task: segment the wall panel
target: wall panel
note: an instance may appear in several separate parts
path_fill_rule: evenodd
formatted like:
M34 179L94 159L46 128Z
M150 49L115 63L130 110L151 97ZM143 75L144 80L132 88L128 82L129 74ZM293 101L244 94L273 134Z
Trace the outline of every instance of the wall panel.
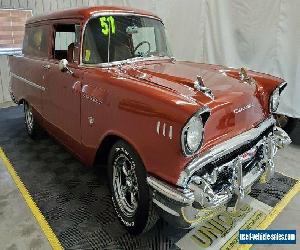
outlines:
M1 76L0 85L1 83L0 90L0 103L2 102L6 102L11 100L9 90L9 73L8 60L6 56L0 56L0 78Z

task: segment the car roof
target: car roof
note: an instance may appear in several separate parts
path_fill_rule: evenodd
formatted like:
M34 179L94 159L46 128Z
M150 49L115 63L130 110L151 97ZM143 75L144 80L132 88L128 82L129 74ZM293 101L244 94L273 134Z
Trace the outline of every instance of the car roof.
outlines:
M68 9L47 14L33 17L27 20L26 24L31 24L35 23L49 20L68 19L80 19L84 20L88 19L91 15L95 14L108 13L106 12L116 13L135 14L148 16L160 19L159 17L150 12L149 12L142 10L127 7L115 6L95 6L91 7L77 8Z

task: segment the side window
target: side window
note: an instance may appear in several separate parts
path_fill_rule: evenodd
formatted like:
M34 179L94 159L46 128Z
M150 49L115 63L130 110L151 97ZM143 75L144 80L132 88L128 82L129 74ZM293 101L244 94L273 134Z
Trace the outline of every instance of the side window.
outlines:
M79 38L78 40L79 32L79 26L74 24L64 24L62 25L55 25L54 28L55 33L54 34L54 39L53 58L59 60L63 59L67 59L69 63L70 62L78 62L78 50L79 46L78 44Z
M49 26L44 25L42 26L26 27L25 31L25 35L23 43L23 54L25 55L42 58L47 58L48 56L49 33Z

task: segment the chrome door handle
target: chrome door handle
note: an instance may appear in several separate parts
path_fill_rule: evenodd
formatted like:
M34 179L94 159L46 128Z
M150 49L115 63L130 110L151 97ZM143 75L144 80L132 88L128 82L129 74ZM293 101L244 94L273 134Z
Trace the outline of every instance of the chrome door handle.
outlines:
M43 67L43 68L48 70L49 68L50 70L50 64L46 64L41 66Z

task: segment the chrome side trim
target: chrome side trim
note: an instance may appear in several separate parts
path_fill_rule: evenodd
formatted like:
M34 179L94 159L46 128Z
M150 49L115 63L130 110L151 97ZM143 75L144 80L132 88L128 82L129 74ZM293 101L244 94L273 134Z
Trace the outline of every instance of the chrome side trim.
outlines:
M156 177L149 176L147 179L148 184L156 191L171 199L172 201L176 201L185 204L190 205L192 204L194 200L194 196L193 192L189 191L186 192L177 190L177 189L155 178Z
M29 85L42 91L45 91L45 87L39 85L24 78L13 73L11 73L11 76L15 78L24 82Z
M242 146L249 143L255 139L268 128L276 123L275 119L272 116L263 122L257 127L251 129L216 146L204 153L203 153L198 157L191 161L185 169L182 173L181 173L176 185L186 188L188 183L189 178L198 170L210 162L216 160L221 157L230 153Z

